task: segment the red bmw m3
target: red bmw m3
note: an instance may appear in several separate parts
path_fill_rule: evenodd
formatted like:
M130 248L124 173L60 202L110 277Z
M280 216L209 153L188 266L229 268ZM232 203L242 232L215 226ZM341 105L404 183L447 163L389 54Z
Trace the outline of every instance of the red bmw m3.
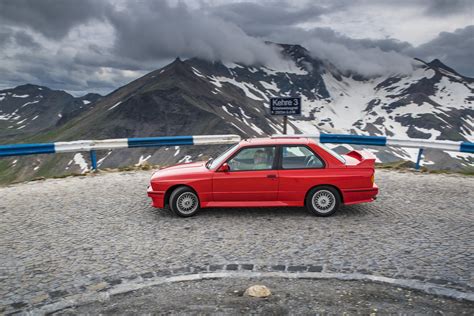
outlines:
M379 190L374 181L374 172L375 158L371 153L364 151L351 151L344 155L340 155L323 145L310 138L281 137L247 139L229 148L218 157L205 162L185 163L161 169L153 174L148 191L153 207L162 208L168 207L176 214L183 217L193 216L200 208L219 207L267 207L304 206L316 216L329 216L335 213L342 204L346 205L374 201Z

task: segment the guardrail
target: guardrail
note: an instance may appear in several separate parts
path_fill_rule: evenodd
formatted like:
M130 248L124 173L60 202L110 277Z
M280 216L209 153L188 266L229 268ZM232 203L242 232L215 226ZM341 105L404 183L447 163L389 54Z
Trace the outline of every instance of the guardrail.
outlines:
M416 164L415 168L419 170L424 148L428 148L469 153L474 153L474 143L465 141L425 140L427 139L402 139L383 136L348 135L344 134L326 134L323 133L319 134L304 134L284 135L276 134L271 137L306 137L315 139L322 143L328 143L351 144L359 145L382 146L389 146L413 148L419 148Z
M129 138L98 140L84 140L65 142L30 144L22 144L0 145L0 157L24 155L61 153L86 151L90 152L91 164L93 170L97 169L96 150L100 150L124 148L153 147L167 146L198 145L229 144L239 142L242 138L237 135L201 135L197 136L148 137L140 138ZM416 164L416 169L419 169L424 149L428 148L469 153L474 153L474 143L465 141L461 142L438 140L414 139L400 139L381 136L350 135L342 134L323 134L316 134L272 135L272 137L307 137L315 139L322 143L333 143L378 146L392 146L414 148L419 148Z
M90 152L91 164L93 170L97 170L97 165L96 150L100 150L124 148L152 147L169 146L198 145L231 144L241 141L240 135L230 135L209 135L187 136L157 137L131 138L112 139L100 140L84 140L64 142L29 144L22 144L0 145L0 157L24 155L61 153L86 151Z

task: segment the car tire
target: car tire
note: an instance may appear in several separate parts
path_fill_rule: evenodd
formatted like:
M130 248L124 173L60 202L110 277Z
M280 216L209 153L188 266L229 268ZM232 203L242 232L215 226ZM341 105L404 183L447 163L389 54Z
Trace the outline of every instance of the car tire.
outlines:
M325 217L333 215L339 208L341 204L341 198L339 193L334 187L328 186L320 186L310 190L306 198L305 204L308 210L317 216Z
M171 193L169 202L169 206L172 211L177 215L181 217L188 217L192 216L198 212L200 208L199 198L196 193L188 187L182 186L177 188Z

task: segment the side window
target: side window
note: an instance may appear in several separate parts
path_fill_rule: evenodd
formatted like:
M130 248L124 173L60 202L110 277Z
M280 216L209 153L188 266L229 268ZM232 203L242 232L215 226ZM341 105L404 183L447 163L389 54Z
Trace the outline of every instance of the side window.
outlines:
M230 171L240 171L263 170L267 170L272 169L275 155L275 147L253 147L249 148L245 148L243 149L227 162L230 168Z
M304 146L284 146L282 150L282 169L295 169L318 168L323 168L324 164L319 157L314 154L310 149Z

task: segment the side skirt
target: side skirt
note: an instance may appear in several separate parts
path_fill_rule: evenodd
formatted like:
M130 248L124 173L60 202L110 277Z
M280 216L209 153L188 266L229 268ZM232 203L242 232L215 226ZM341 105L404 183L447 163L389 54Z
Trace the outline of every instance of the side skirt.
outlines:
M290 207L288 206L297 207L304 206L304 204L296 201L214 201L210 202L201 202L201 208L225 207L233 208L256 207Z

